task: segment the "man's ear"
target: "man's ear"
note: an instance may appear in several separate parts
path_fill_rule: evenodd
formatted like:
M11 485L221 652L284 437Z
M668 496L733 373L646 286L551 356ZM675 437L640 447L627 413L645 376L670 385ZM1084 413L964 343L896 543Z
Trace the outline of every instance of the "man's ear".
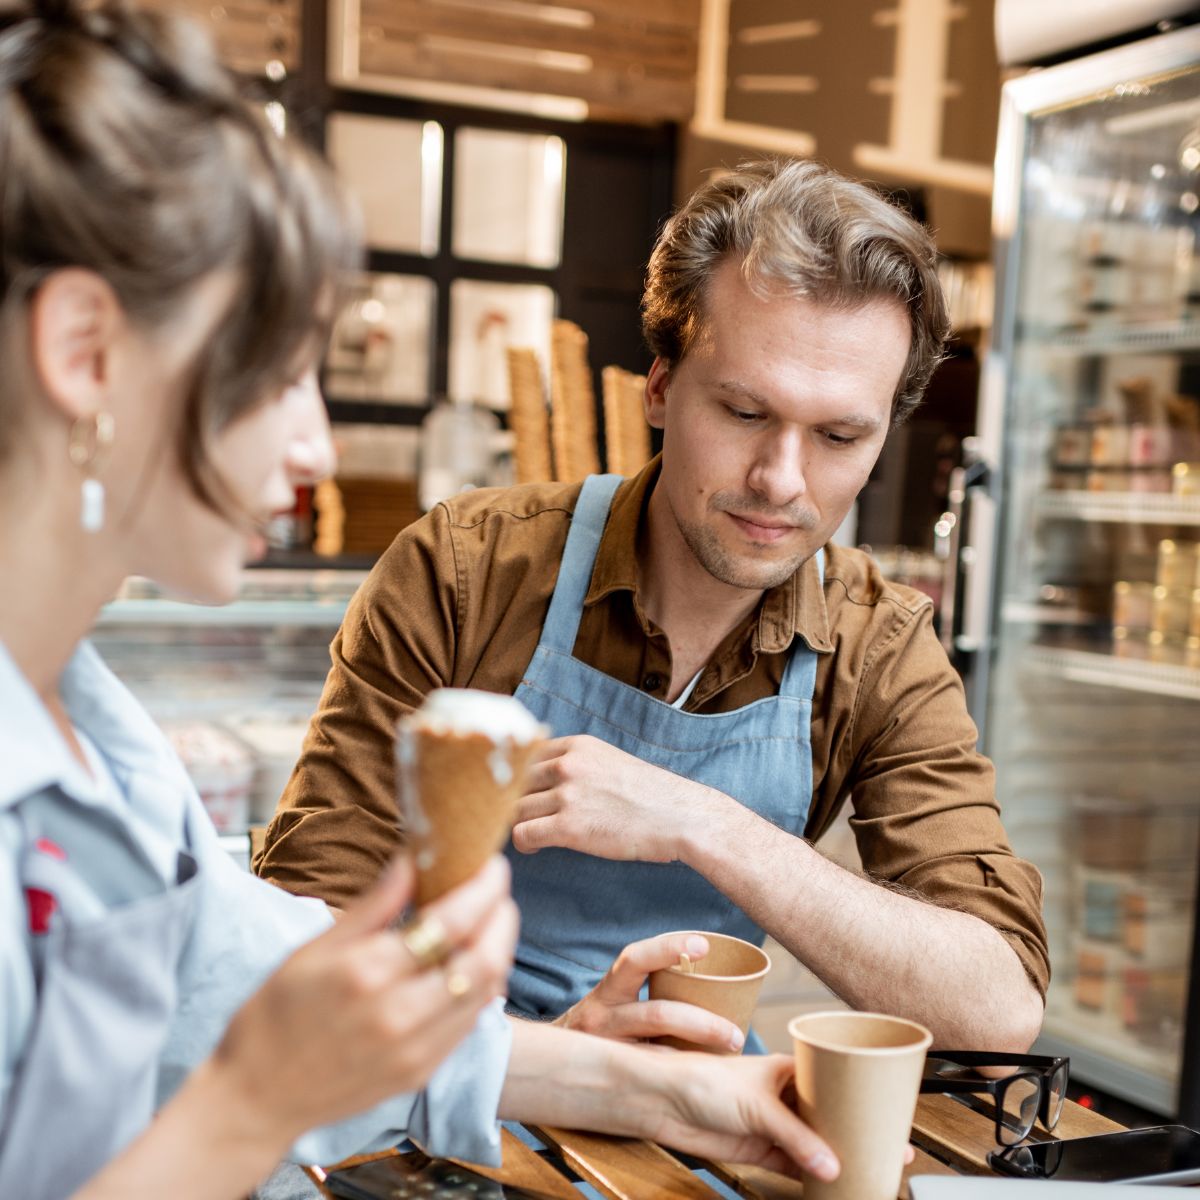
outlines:
M123 310L109 284L95 273L81 268L66 268L53 272L36 290L30 305L29 343L32 363L43 390L50 402L72 421L93 414L106 407L109 397L111 355L114 343L123 322Z
M651 427L659 429L665 428L666 393L670 380L671 366L660 356L655 358L647 376L644 397L644 405L646 420Z

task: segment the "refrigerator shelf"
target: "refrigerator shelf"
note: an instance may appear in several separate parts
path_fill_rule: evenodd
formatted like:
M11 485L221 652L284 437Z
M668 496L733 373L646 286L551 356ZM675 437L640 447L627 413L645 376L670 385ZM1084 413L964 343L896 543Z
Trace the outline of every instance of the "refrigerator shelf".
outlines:
M1200 496L1183 496L1171 494L1070 491L1047 491L1038 496L1035 504L1037 515L1043 518L1138 524L1175 525L1200 525Z
M1074 649L1033 645L1026 649L1025 665L1052 676L1074 682L1192 700L1200 700L1200 669L1169 663L1160 663L1117 657L1110 654Z
M1022 340L1024 346L1040 351L1082 356L1097 355L1104 356L1123 353L1170 352L1200 350L1200 320L1186 320L1092 329L1043 331L1028 330Z

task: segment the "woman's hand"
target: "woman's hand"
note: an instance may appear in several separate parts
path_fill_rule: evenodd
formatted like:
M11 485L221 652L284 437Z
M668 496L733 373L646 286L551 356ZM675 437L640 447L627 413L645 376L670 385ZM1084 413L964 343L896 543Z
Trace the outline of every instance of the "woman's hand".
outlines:
M693 933L669 933L627 945L595 989L554 1021L556 1025L616 1040L631 1041L670 1035L697 1045L724 1052L741 1050L745 1040L738 1026L699 1007L676 1001L659 1000L639 1001L639 994L651 972L677 964L684 953L694 961L707 954L710 946L703 936Z
M795 1114L794 1063L785 1055L719 1058L697 1054L678 1054L664 1064L667 1103L648 1104L644 1110L646 1120L642 1136L683 1151L718 1160L751 1163L786 1175L799 1176L802 1170L825 1180L836 1178L840 1167L829 1145Z
M706 1158L750 1163L795 1176L802 1170L823 1179L835 1178L839 1166L828 1144L797 1116L794 1105L794 1065L788 1056L723 1056L684 1052L656 1052L655 1048L624 1044L530 1022L513 1020L513 1049L500 1107L501 1117L533 1124L546 1124L649 1139Z
M674 1102L658 1111L659 1125L652 1123L648 1137L684 1151L719 1160L753 1163L780 1173L796 1176L802 1170L825 1180L836 1178L840 1168L831 1147L797 1116L793 1058L783 1055L715 1059L701 1055L677 1055L669 1065L671 1070L683 1070L667 1089ZM910 1144L905 1151L904 1163L912 1163L915 1152Z
M212 1069L257 1118L284 1134L283 1146L308 1129L344 1118L397 1093L419 1089L472 1027L481 1008L504 991L513 956L518 920L509 892L508 864L497 856L473 878L422 910L422 918L434 918L444 929L448 952L446 963L422 969L392 924L412 893L412 871L406 859L395 864L373 890L348 909L331 929L294 953L236 1015L212 1059Z

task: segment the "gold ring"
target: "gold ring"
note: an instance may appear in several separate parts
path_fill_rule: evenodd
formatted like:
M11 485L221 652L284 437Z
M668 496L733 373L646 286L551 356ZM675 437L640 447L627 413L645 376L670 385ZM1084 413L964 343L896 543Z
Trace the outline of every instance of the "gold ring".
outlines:
M470 978L464 971L449 971L445 977L445 987L450 996L455 999L460 999L467 995L472 989L472 983Z
M401 928L400 932L403 943L421 968L428 968L442 962L448 955L450 948L445 927L437 917L429 914L421 914Z

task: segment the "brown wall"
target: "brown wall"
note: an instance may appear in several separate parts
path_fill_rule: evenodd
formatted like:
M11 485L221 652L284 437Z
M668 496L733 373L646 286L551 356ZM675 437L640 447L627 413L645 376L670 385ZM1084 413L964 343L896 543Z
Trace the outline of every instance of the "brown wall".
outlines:
M816 139L816 157L858 178L867 174L855 161L854 148L861 143L888 144L892 98L871 84L894 75L897 29L878 18L889 6L886 0L732 0L724 116L728 119L807 133ZM941 157L990 166L994 152L1000 81L994 50L991 0L959 0L964 15L949 25L946 79L955 91L943 100ZM941 186L925 188L929 217L945 253L984 257L990 252L990 198ZM709 170L762 152L734 144L689 136L683 138L677 183L681 196L690 191ZM747 42L738 37L743 30L813 19L820 23L817 36L762 43ZM811 93L749 91L737 85L745 75L814 77L817 89ZM922 181L899 172L877 181L892 186L919 186Z

